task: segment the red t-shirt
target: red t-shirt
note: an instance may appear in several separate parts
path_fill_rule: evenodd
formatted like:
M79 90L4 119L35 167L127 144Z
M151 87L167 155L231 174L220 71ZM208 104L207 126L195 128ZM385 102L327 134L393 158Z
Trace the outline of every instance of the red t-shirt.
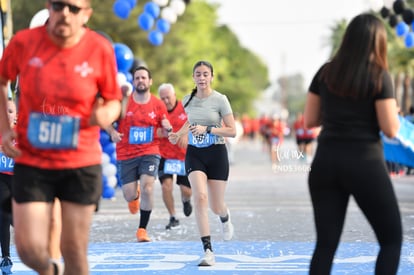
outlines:
M146 155L150 155L155 154L160 155L159 145L160 143L160 139L157 135L157 129L162 127L161 122L167 115L167 109L164 103L158 98L151 94L149 102L144 104L140 104L135 102L132 95L131 95L127 105L126 117L119 122L118 132L124 135L123 136L122 140L116 144L117 160L124 160ZM147 143L139 144L131 144L129 139L131 127L139 127L145 129L152 127L152 141Z
M22 152L21 156L15 159L16 163L24 164L47 169L54 169L77 168L101 163L101 146L99 142L99 127L89 125L92 108L98 94L105 99L111 100L115 99L120 100L122 95L116 79L117 71L115 55L112 45L101 35L88 29L77 45L69 48L60 48L52 42L47 33L45 25L37 28L23 30L19 32L12 38L7 47L0 62L0 77L10 80L14 80L19 77L20 96L19 101L19 116L16 128L18 135L17 143ZM44 149L35 148L29 141L28 137L29 117L32 112L40 113L46 117L60 116L64 115L79 118L78 145L73 149ZM39 127L39 139L43 129Z
M186 148L182 148L177 145L172 144L167 138L162 138L160 145L160 152L162 157L166 159L172 159L185 160ZM175 132L179 130L184 125L187 120L187 116L181 102L177 100L177 103L173 110L169 111L167 117L171 124Z

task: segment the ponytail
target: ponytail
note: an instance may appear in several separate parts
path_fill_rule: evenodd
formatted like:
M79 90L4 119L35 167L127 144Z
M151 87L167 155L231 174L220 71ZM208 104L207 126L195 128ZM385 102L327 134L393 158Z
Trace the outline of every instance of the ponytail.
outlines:
M192 90L189 100L185 103L184 108L188 106L188 105L195 95L197 91L197 87L194 87Z

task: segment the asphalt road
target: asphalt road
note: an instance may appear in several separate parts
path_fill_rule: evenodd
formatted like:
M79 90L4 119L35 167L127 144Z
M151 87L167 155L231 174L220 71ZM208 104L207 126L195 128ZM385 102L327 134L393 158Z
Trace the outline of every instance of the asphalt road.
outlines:
M307 173L309 166L297 152L294 140L287 139L280 149L282 157L276 172L272 170L268 153L264 150L260 141L243 140L235 147L235 162L231 165L229 182L226 192L226 201L231 211L233 221L235 228L235 241L270 241L275 242L290 241L313 242L315 238L312 211L307 185ZM90 238L90 243L113 242L135 242L135 232L139 222L139 215L131 215L122 196L122 191L118 189L115 197L111 200L102 200L99 209L94 218ZM179 229L165 230L165 226L168 222L168 213L162 201L160 184L157 180L155 188L155 204L148 228L148 232L153 241L199 241L198 231L195 222L194 216L185 217L183 213L177 185L174 192L177 215L181 225ZM393 181L399 201L402 214L404 230L404 242L414 242L414 176L393 177ZM376 242L375 237L371 229L355 203L351 200L341 241L348 242ZM217 217L210 213L210 223L213 240L221 240L221 234L220 225Z

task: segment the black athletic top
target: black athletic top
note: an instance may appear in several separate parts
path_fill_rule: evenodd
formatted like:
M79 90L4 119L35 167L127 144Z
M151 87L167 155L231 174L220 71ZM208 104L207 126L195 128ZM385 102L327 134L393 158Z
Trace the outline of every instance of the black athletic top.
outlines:
M383 72L383 77L382 90L374 96L370 98L365 98L353 99L349 97L341 97L334 94L328 90L327 85L319 78L322 67L314 77L309 88L309 92L319 95L321 100L321 109L322 129L317 142L332 141L379 141L380 137L379 134L380 130L378 124L375 106L375 101L379 99L394 98L394 91L391 77L388 72Z

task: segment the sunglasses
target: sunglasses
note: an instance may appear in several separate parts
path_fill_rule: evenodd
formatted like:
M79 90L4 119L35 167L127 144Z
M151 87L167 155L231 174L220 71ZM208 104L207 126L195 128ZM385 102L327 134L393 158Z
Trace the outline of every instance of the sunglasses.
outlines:
M77 14L84 8L80 7L70 4L60 1L50 1L51 6L53 10L53 11L60 12L66 7L68 7L70 12L73 14Z

